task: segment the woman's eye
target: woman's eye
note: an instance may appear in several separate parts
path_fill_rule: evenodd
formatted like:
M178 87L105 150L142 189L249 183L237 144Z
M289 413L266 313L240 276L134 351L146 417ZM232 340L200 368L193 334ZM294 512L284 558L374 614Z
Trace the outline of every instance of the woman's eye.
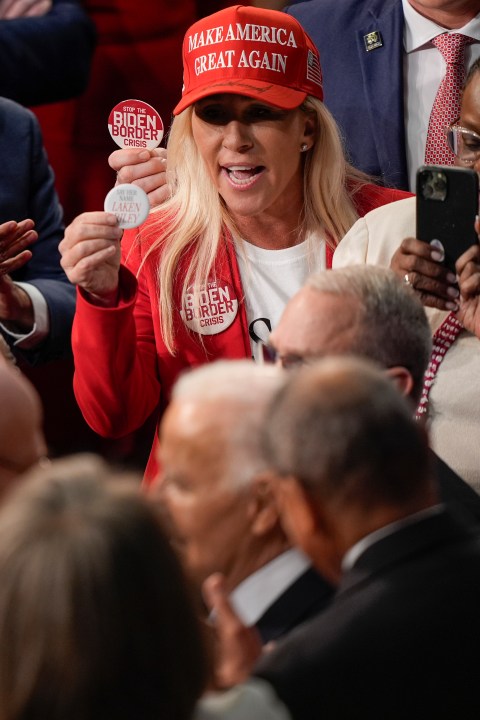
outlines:
M270 120L283 119L285 113L275 108L270 107L266 106L252 106L249 110L249 114L252 120Z
M225 124L228 120L228 115L224 108L220 106L216 105L206 105L202 106L195 106L195 112L198 117L206 122L213 124Z

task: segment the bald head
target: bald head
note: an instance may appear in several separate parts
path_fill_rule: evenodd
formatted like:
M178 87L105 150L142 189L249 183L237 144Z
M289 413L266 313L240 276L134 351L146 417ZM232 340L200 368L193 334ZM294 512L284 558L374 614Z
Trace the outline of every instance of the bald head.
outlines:
M276 395L266 417L264 433L266 455L280 476L295 476L311 493L337 505L354 504L370 510L381 504L398 506L415 504L430 489L427 442L425 432L412 417L410 406L385 376L368 362L355 358L328 358L305 367L292 375Z
M19 370L6 363L0 362L0 406L2 410L0 414L0 494L2 494L15 477L26 470L46 454L46 445L42 428L42 411L40 399L32 384L25 378Z

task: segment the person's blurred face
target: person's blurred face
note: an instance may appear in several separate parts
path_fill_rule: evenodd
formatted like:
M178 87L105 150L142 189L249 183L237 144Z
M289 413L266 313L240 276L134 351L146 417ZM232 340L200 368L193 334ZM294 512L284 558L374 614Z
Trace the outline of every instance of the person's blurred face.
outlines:
M3 419L0 423L0 494L4 492L16 478L46 456L47 450L42 427L43 421L43 413L39 396L30 382L15 369L9 366L2 370L2 377L0 383L0 394L5 410L8 406L9 413L4 412Z
M231 488L226 478L229 471L229 461L227 447L229 433L234 431L235 417L218 403L208 403L201 408L198 403L174 400L167 409L162 422L160 444L160 459L162 473L153 491L154 495L166 508L173 538L188 570L193 576L196 582L200 583L213 572L221 572L235 585L237 571L249 533L248 511L249 489Z
M328 354L341 354L348 353L357 330L358 308L352 299L318 291L305 286L288 302L277 326L271 334L269 342L276 352L279 362L287 368L316 359Z
M299 109L286 111L240 95L222 94L204 98L195 104L192 119L193 135L199 151L220 194L234 217L282 217L290 213L298 214L303 198L303 155L300 150L304 142L311 148L313 141L314 120Z
M418 12L425 17L444 27L451 29L460 28L477 15L480 11L480 3L476 0L408 0L411 6Z

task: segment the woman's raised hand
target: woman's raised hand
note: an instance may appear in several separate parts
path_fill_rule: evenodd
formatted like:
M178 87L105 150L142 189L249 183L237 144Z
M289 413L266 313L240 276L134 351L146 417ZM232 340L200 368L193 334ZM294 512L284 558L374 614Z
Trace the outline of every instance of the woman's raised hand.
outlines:
M117 184L124 183L134 184L142 188L147 194L151 208L160 205L170 196L170 189L167 183L166 168L167 151L163 148L156 148L151 150L145 149L141 150L121 149L114 151L109 157L109 164L117 174Z
M61 256L61 264L70 282L80 287L90 295L90 300L96 304L111 306L116 305L118 292L120 260L120 241L123 233L114 214L103 212L89 212L80 215L66 228L65 235L59 246Z

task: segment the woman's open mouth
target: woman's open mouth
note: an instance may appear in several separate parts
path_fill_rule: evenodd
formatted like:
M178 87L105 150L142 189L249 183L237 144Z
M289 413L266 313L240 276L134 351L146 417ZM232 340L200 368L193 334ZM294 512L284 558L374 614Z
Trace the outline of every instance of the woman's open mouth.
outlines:
M236 166L223 167L231 184L237 187L246 187L252 184L264 170L264 166L252 166L234 165Z

